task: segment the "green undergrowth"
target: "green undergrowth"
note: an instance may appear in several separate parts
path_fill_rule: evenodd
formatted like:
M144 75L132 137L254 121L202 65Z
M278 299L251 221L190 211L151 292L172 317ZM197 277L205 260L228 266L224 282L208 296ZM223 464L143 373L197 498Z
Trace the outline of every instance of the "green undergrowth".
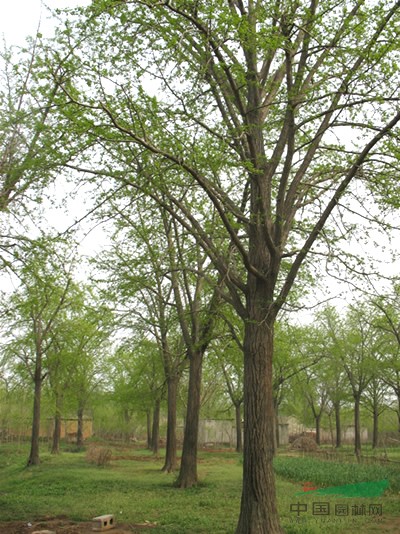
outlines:
M396 493L400 492L400 468L397 466L384 466L375 464L340 463L336 462L320 460L313 458L278 457L274 461L275 472L286 479L303 482L310 481L316 485L323 487L379 481L384 479L388 480L390 491Z
M117 522L127 525L148 522L156 526L149 531L153 534L232 534L235 530L240 505L242 466L240 456L233 452L200 452L198 468L200 484L196 487L188 490L180 490L173 487L175 475L168 475L161 472L164 451L160 451L160 458L154 458L148 451L121 447L112 449L113 455L110 465L102 467L89 463L85 452L64 452L57 457L43 452L40 466L27 469L25 465L28 455L27 447L15 449L7 445L0 445L0 521L22 520L27 522L45 517L65 516L74 521L88 521L95 516L111 513L115 515ZM279 511L286 534L299 534L338 533L343 532L343 523L324 524L312 514L313 496L307 495L298 496L303 480L312 480L317 470L312 471L308 459L277 458L277 488ZM399 497L392 494L385 498L385 512L392 513L399 507ZM332 496L325 496L324 501L329 502L332 511L341 501ZM325 466L330 475L326 480L328 485L333 484L333 472L327 461ZM369 504L365 499L356 499L350 505ZM365 517L357 517L357 528L369 519Z

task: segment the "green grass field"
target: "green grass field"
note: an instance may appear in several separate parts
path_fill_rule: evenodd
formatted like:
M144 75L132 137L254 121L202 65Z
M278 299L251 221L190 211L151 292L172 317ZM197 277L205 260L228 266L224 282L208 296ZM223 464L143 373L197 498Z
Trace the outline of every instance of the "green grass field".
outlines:
M15 447L2 444L0 448L0 521L30 521L44 517L66 516L75 521L90 521L92 517L107 513L113 513L118 521L125 524L150 522L158 525L150 531L155 534L230 534L234 532L240 504L242 462L240 456L233 452L199 452L199 486L189 490L178 490L173 487L174 475L161 474L162 458L155 460L147 450L120 447L112 449L113 457L109 466L99 467L88 462L85 452L64 452L58 457L43 451L41 466L25 469L28 451L26 446ZM352 465L351 470L338 464L305 458L282 457L276 458L277 487L281 520L287 534L301 534L353 532L361 528L366 532L379 532L379 521L388 521L400 515L400 470L392 467L385 471L377 465ZM306 481L323 487L384 478L389 480L389 488L382 497L372 499L342 498L331 496L317 497L310 492L299 495ZM369 513L371 505L382 507L382 516ZM347 505L348 515L338 515L338 511L344 511Z

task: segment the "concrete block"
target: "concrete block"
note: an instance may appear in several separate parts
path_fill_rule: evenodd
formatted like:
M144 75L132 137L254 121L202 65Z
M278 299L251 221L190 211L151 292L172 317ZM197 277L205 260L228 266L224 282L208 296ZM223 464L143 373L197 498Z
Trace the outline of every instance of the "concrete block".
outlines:
M110 530L114 528L115 527L115 523L114 516L111 514L107 514L109 515L104 515L96 517L92 519L93 523L92 528L93 531L101 531L99 532Z

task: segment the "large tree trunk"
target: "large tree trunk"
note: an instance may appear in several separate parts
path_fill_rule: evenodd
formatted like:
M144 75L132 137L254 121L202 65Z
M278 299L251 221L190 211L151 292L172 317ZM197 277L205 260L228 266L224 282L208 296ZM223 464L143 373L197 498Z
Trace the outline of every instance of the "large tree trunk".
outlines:
M170 376L167 380L168 393L167 406L167 428L166 445L165 462L162 471L169 473L177 469L177 453L176 430L176 424L177 420L176 416L177 404L177 396L179 380L179 376Z
M244 355L244 445L243 484L240 514L236 534L281 534L276 502L275 480L273 468L274 446L274 411L272 389L273 326L273 320L260 321L258 317L251 317L245 324Z
M159 436L160 414L160 410L161 400L158 398L156 398L153 414L153 420L151 437L152 451L154 455L158 456L159 448Z
M198 437L199 417L201 401L201 390L202 368L203 354L199 351L194 351L190 357L188 398L182 455L180 470L176 483L176 487L187 488L195 486L198 480L197 471L197 459Z
M342 447L341 446L342 441L341 432L341 426L340 409L340 405L339 401L334 403L335 416L336 436L336 448Z
M56 393L56 407L54 419L54 423L53 438L52 445L51 454L60 454L61 425L62 405L62 400L60 395Z
M31 446L29 458L27 464L29 466L40 464L39 450L40 428L41 406L42 373L41 369L42 367L42 355L38 353L36 356L35 372L34 377L34 394L33 417L32 423Z
M355 431L354 448L354 452L356 457L359 462L361 461L361 438L360 415L360 395L354 395L354 417Z
M242 439L242 431L241 410L241 403L236 403L235 406L236 431L236 452L242 452L243 448Z

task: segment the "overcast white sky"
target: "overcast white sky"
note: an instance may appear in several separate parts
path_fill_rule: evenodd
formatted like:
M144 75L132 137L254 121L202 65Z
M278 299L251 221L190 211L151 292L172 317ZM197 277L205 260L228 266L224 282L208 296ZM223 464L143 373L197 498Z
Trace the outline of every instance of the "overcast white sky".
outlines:
M0 34L5 38L7 45L23 45L25 40L26 36L35 34L40 22L40 31L46 35L51 34L52 30L52 23L48 19L49 15L46 6L52 9L59 8L67 8L90 4L90 0L2 0L0 10Z
M35 35L40 23L40 32L46 36L51 36L54 30L54 23L50 17L49 9L64 8L71 8L90 4L91 0L2 0L0 10L0 39L4 38L7 47L12 46L24 46L26 37ZM66 230L76 220L81 218L90 208L90 201L89 206L85 205L85 196L81 195L74 200L69 202L66 207L58 206L55 201L44 204L46 218L41 220L45 226L45 220L60 232ZM86 226L82 230L83 236L89 231L88 237L82 237L82 253L91 255L104 248L105 238L102 229L93 225ZM58 180L56 186L51 187L54 198L66 199L66 191L70 188Z

